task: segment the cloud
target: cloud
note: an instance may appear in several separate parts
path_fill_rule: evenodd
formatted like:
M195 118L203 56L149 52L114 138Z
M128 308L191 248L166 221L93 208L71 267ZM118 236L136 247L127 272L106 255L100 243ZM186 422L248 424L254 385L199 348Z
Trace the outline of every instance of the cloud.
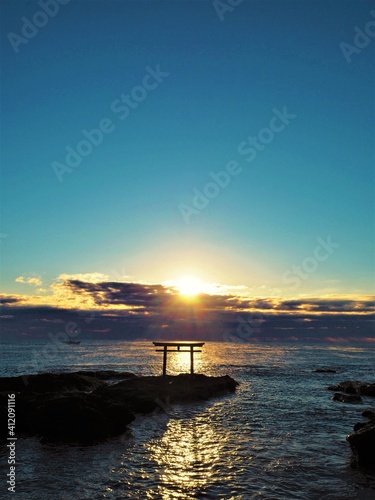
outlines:
M58 281L78 280L83 282L90 283L99 283L108 280L108 276L104 274L95 272L93 273L89 273L67 274L60 274L57 278Z
M374 296L356 297L340 297L335 295L326 297L286 299L278 298L253 298L245 296L217 292L213 294L202 293L194 303L186 302L175 287L162 284L158 284L134 282L104 281L105 275L99 273L73 274L61 274L50 287L52 294L40 296L13 296L13 301L23 305L48 305L53 307L62 308L88 310L123 310L152 313L172 310L179 311L193 308L197 312L221 312L228 311L234 313L257 312L268 315L273 314L313 315L360 314L373 314L375 310ZM16 281L36 285L40 278L32 278L26 279L20 276ZM37 291L46 292L45 288L37 288Z
M10 305L18 303L22 300L19 296L8 296L4 294L0 294L0 305Z
M320 298L298 299L281 301L273 307L278 310L289 311L303 311L311 313L330 313L334 314L341 313L357 313L366 314L375 312L374 297L346 298L340 298L333 296L333 297Z
M28 284L36 286L41 286L42 282L40 277L37 277L25 278L22 276L15 278L15 280L16 282L21 283Z
M287 299L276 297L260 298L228 293L228 289L221 293L217 290L214 294L202 294L194 301L187 301L175 288L166 284L114 281L99 273L73 274L61 274L50 287L49 294L41 295L1 295L0 300L4 310L2 314L15 316L9 324L9 332L23 331L33 336L44 336L63 327L66 322L75 322L89 338L200 338L208 340L222 340L226 334L236 336L239 330L250 332L251 341L279 339L291 339L310 340L344 337L348 339L373 338L375 312L374 297L334 296Z

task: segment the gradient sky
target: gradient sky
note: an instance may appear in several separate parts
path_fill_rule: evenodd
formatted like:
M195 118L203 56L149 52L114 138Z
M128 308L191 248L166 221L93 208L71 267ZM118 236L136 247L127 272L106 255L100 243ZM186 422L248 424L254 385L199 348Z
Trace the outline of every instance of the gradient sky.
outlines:
M374 289L374 38L347 63L339 43L353 43L356 26L363 28L372 18L373 1L245 1L219 18L212 1L70 1L15 54L7 36L10 32L21 34L23 15L30 19L40 8L36 2L1 1L2 50L1 129L2 198L1 239L1 293L49 295L49 286L60 274L102 273L111 281L123 279L160 283L193 273L205 281L247 287L251 296L280 296L369 295ZM97 128L103 118L111 119L115 129L72 172L64 174L60 183L51 165L55 161L65 163L66 145L74 148L84 137L81 130ZM238 162L242 171L187 224L179 206L192 203L194 188L202 190L211 179L209 173L223 170L231 159ZM249 164L237 149L240 143L269 125L274 109L297 115ZM157 68L169 74L123 121L111 108L113 102L142 83L148 67ZM285 279L286 274L312 256L321 240L330 237L338 246L293 288Z

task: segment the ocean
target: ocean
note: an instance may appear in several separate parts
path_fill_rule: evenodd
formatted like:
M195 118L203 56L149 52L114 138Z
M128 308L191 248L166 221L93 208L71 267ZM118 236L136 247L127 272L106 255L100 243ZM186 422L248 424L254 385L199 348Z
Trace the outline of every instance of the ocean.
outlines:
M364 398L363 404L345 404L331 400L332 394L327 387L345 380L375 381L374 348L339 345L262 344L206 342L202 353L196 355L195 372L210 375L230 375L240 383L235 393L205 401L172 405L150 415L138 416L124 435L90 446L78 446L42 443L35 437L18 437L16 448L16 492L13 497L20 500L123 499L213 499L243 500L252 499L375 499L375 474L352 468L350 464L351 450L345 438L356 422L362 421L361 411L375 405L372 398ZM0 376L13 376L46 371L65 372L87 369L129 371L142 375L160 375L162 367L162 354L156 352L151 342L86 341L76 345L36 342L0 345L2 356ZM189 370L189 354L179 353L168 357L168 373L173 374ZM0 498L13 498L6 490L7 451L2 447L0 458L2 469ZM337 373L316 373L319 368L335 369Z

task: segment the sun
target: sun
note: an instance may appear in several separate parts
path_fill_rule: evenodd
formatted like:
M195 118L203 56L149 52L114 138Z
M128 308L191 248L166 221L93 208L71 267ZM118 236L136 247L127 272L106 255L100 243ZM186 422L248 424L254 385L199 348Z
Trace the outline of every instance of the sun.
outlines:
M185 276L176 281L176 285L181 295L192 297L205 292L206 286L201 280L193 276Z

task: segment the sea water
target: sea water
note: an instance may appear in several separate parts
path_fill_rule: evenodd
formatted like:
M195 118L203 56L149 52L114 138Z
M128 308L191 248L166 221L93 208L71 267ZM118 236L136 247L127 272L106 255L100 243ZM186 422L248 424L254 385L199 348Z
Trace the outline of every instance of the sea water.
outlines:
M361 412L366 408L375 406L375 399L363 398L363 404L346 404L333 401L327 387L345 380L360 380L375 382L374 348L339 345L304 345L296 344L274 345L207 342L195 360L196 372L211 375L230 375L240 383L235 393L205 401L172 405L162 401L160 410L149 415L138 416L124 435L90 446L42 443L35 437L17 437L16 492L14 498L27 500L114 499L239 499L375 499L375 474L352 468L350 464L350 448L345 438L356 422L362 421ZM161 375L162 357L150 342L83 341L80 345L37 343L0 344L2 359L0 376L13 376L46 371L65 372L80 370L108 370L129 371L143 375ZM168 357L168 372L174 374L189 370L189 354L177 353ZM3 447L0 457L3 472L1 498L5 498L6 452ZM337 373L316 373L317 368L333 369Z

